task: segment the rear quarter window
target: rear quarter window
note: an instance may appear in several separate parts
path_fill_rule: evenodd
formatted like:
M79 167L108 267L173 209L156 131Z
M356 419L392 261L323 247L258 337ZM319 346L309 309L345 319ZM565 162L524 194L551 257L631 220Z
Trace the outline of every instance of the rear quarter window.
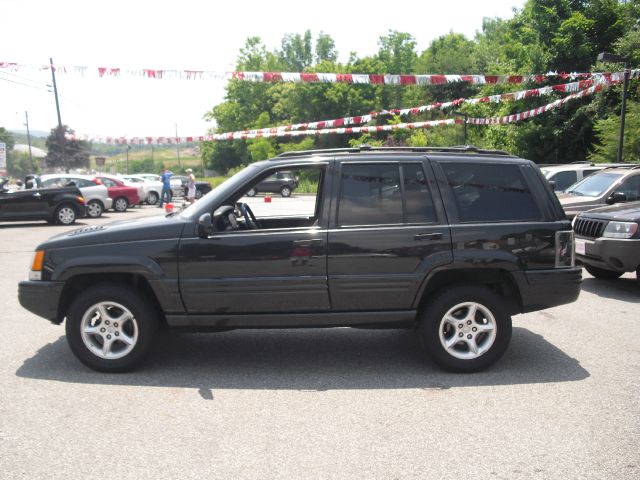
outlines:
M466 163L441 163L449 185L452 190L461 222L517 221L540 220L542 216L534 197L518 165L514 164Z

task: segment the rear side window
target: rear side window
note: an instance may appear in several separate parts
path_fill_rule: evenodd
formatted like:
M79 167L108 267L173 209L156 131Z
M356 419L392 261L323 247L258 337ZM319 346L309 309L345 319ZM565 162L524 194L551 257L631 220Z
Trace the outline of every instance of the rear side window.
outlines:
M444 163L441 164L454 195L461 222L504 221L513 221L536 220L542 218L534 198L518 166L510 164L464 163Z
M422 165L417 163L388 163L373 163L371 164L343 164L342 169L338 224L342 226L361 225L381 225L409 223L428 223L435 222L436 216L426 177Z
M556 174L549 178L550 181L555 181L555 190L564 190L573 184L577 182L577 171L563 171Z

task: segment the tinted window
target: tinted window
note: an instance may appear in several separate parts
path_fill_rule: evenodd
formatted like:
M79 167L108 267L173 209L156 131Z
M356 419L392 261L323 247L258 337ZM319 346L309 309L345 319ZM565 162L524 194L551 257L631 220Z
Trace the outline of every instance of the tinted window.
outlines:
M518 166L508 164L452 163L442 163L443 169L454 194L461 222L486 221L516 221L541 219L541 214Z
M573 184L577 182L577 175L576 171L562 171L564 172L559 172L548 179L555 182L555 190L564 190Z
M428 182L421 164L408 164L402 164L403 179L405 199L405 222L410 223L431 223L436 221L436 216L432 198L429 189Z
M621 185L614 191L623 193L627 196L627 201L635 201L640 199L640 175L635 175L623 181Z
M402 199L398 164L377 164L343 164L342 169L342 176L339 209L339 225L347 225L399 224L403 221L402 208Z

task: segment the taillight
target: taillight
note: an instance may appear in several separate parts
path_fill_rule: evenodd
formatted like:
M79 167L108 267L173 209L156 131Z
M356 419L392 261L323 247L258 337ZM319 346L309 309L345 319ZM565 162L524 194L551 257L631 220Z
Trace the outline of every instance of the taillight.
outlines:
M574 234L572 230L567 231L558 231L555 235L555 268L568 267L573 267L575 263Z

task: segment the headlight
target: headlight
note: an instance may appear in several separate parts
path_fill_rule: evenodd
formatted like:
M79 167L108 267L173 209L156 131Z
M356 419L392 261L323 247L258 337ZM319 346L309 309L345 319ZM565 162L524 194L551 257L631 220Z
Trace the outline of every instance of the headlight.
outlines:
M34 254L31 269L29 273L29 280L37 281L42 279L42 270L44 261L44 257L45 253L44 250L37 250Z
M628 239L634 236L638 228L638 224L633 222L624 222L610 221L606 227L603 233L603 237Z

